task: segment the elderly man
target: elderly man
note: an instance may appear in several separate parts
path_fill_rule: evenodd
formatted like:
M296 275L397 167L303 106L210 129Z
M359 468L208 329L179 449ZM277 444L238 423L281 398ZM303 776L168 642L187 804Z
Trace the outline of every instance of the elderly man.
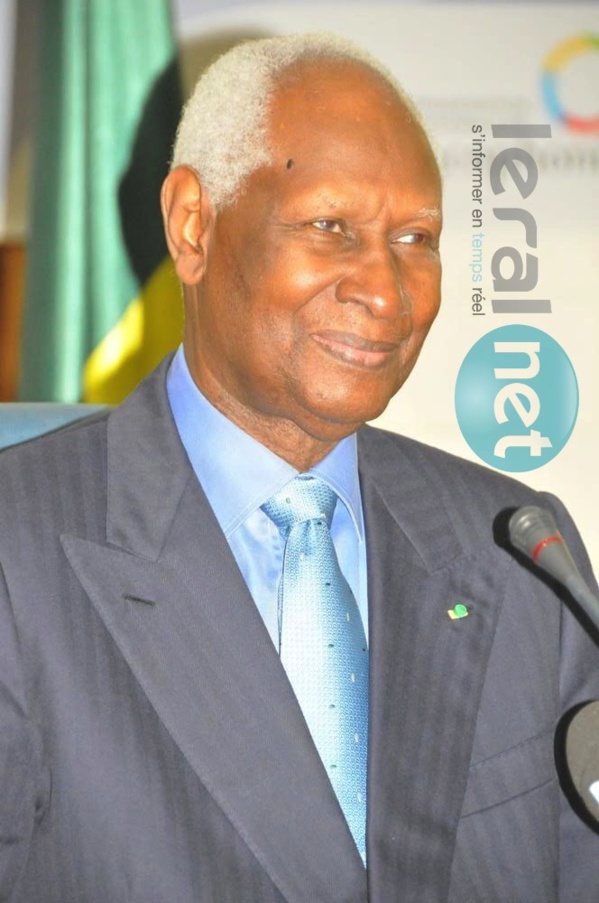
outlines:
M186 322L183 346L118 409L3 454L0 463L0 726L0 898L21 903L163 903L467 901L540 903L594 901L599 884L595 837L561 797L553 762L553 731L562 711L599 691L598 656L590 640L548 587L493 542L493 522L501 510L537 501L537 494L510 480L411 441L362 426L382 411L411 371L439 304L440 178L434 155L411 104L383 68L351 45L328 37L300 36L247 44L224 56L206 73L185 111L162 199L167 239L184 290ZM588 564L573 526L557 500L546 497L583 566ZM468 617L448 617L459 603Z

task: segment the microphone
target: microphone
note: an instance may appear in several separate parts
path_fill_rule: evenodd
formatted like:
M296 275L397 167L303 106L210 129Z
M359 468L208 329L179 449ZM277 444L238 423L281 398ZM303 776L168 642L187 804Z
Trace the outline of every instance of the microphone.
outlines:
M599 824L599 701L591 701L568 712L562 719L556 733L556 764L562 787L574 810L597 828ZM512 545L565 587L590 619L593 625L599 630L599 602L582 577L550 512L535 506L526 506L515 511L509 519L508 530Z
M565 736L565 754L569 777L578 798L578 803L582 802L585 810L592 818L595 824L599 822L599 701L594 701L585 704L578 709L567 726Z
M508 528L511 544L566 588L590 619L594 626L599 630L599 600L591 591L578 569L563 538L559 532L554 519L549 511L535 506L527 506L519 509L510 517Z

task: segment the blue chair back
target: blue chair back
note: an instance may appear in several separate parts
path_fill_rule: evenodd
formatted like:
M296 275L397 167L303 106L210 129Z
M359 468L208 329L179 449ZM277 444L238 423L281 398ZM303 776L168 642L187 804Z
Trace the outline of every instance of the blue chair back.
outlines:
M104 405L48 403L24 402L0 403L0 449L52 431L64 425L92 414L103 409Z

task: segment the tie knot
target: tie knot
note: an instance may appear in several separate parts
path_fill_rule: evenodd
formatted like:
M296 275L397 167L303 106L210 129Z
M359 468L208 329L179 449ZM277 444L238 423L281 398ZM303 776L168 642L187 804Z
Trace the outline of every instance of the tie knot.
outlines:
M290 482L260 507L275 524L283 535L287 534L294 525L308 520L323 519L330 526L337 498L336 493L326 484L318 478L305 475L299 475Z

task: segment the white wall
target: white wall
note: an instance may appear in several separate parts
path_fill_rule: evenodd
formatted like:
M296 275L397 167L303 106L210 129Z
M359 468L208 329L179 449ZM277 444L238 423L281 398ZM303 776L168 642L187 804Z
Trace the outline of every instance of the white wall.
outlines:
M16 17L15 0L0 0L0 239L8 233L7 210L7 202L12 102L12 83L13 61L15 49L15 25Z

